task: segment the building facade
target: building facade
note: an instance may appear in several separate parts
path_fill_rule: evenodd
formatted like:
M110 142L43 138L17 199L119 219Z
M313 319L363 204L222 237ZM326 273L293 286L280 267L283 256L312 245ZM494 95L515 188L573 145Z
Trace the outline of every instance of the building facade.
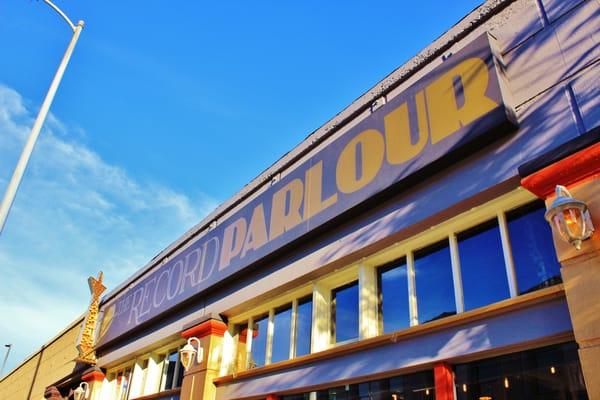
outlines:
M600 228L600 88L600 2L596 0L488 0L439 38L324 125L103 299L96 348L97 366L63 384L63 391L87 380L90 400L129 399L284 400L401 399L600 399L600 239L597 232L578 249L563 241L544 218L556 185L564 185L589 207L593 224ZM193 359L187 371L180 360L189 338L198 338L203 358Z

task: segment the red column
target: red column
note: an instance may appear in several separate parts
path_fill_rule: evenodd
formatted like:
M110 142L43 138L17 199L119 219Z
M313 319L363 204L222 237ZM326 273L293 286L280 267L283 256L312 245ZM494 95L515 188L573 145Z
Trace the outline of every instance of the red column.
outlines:
M435 394L436 400L454 400L454 377L451 365L444 363L439 363L434 366Z
M279 396L278 396L274 394L270 394L269 396L268 394L266 400L279 400Z

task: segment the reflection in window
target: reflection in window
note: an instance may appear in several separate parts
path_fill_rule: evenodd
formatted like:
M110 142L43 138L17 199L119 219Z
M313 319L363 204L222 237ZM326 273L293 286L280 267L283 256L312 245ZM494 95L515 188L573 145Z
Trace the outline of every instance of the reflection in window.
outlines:
M410 322L408 296L408 291L407 268L405 259L401 259L386 266L382 267L378 270L378 278L380 302L380 316L383 327L383 332L387 333L411 326Z
M423 323L431 321L447 316L452 315L456 313L451 262L450 253L448 243L444 241L419 251L415 253L415 274L417 301L419 323Z
M279 310L275 311L274 318L274 328L272 342L272 355L271 362L276 362L289 359L291 326L292 309L291 304Z
M251 346L251 359L249 362L249 367L253 368L265 365L265 360L267 340L267 334L268 316L264 316L264 317L256 319L252 327L253 331L253 336Z
M306 355L310 353L311 340L312 314L312 297L308 297L298 301L296 325L296 356Z
M507 214L508 226L519 291L519 295L562 282L560 271L560 265L557 260L550 227L544 218L545 207L543 202L538 201Z
M588 399L587 397L575 343L567 343L559 345L552 346L454 366L457 396L458 400L476 400L484 398L514 400L545 399L578 400Z
M286 396L282 396L282 400L307 400L311 399L324 400L387 400L391 399L400 400L435 400L435 393L433 371L430 370L422 372L377 380L362 383L336 387L316 392L316 396L312 397L308 393Z
M177 350L172 350L168 355L165 361L163 373L164 384L160 386L162 390L167 390L173 388L173 384L177 365L178 358L178 354Z
M332 318L333 326L332 332L336 343L358 339L359 329L359 289L358 282L356 281L336 289L332 293Z
M499 229L496 219L458 235L458 241L465 310L469 310L490 304L505 299L510 296Z

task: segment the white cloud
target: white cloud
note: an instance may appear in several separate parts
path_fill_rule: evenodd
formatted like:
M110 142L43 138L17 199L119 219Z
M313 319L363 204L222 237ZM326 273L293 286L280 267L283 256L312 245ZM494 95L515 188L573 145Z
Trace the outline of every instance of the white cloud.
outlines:
M191 198L159 183L135 180L121 167L109 164L91 149L76 140L82 136L81 129L68 127L54 116L49 116L31 160L0 241L0 343L14 343L7 370L13 367L61 330L83 312L89 300L86 278L102 269L109 289L130 275L214 208L217 204L208 197ZM33 121L34 112L18 92L0 84L0 195L4 194L6 186Z

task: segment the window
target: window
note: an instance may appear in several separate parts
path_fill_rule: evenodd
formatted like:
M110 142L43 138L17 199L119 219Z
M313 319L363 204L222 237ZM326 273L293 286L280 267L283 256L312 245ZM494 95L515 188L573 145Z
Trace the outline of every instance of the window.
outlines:
M184 373L182 364L179 361L179 349L173 349L163 356L164 358L163 371L160 388L161 391L168 390L180 387L182 382Z
M274 328L272 342L272 351L271 362L276 362L289 359L290 349L292 310L292 305L290 304L275 311L274 318Z
M301 356L310 353L311 349L312 321L312 295L297 300L289 301L273 308L253 318L251 325L249 319L233 319L233 330L237 336L237 353L235 364L230 366L236 371L260 367L269 364L287 360L291 357ZM250 330L249 325L252 329L252 338L247 337Z
M476 400L484 398L503 400L555 399L572 400L587 399L586 391L583 379L575 343L566 343L560 345L552 346L483 360L455 366L457 400Z
M379 329L384 333L389 333L410 326L410 321L408 295L408 285L406 259L403 258L378 269L379 312L381 328Z
M312 321L312 309L313 305L312 301L312 297L308 297L303 299L298 302L296 317L295 353L295 356L302 356L310 353L311 349Z
M458 246L460 262L465 310L469 310L490 304L510 297L505 264L499 229L497 220L492 220L462 233L458 235Z
M562 282L560 271L560 265L557 260L553 242L551 228L544 219L545 207L543 202L538 201L516 210L507 215L509 232L518 285L519 294L523 294Z
M435 400L435 393L433 371L430 370L421 372L355 384L346 385L310 393L282 396L282 400L307 400L311 399L322 400L386 400L390 399L401 400Z
M419 251L415 253L415 274L418 314L419 323L424 323L455 314L456 310L454 298L454 292L452 271L449 247L447 241L443 241Z
M113 373L109 374L109 379L111 387L112 398L119 400L125 400L128 398L129 390L131 379L131 367L127 367L122 369L118 370Z
M266 365L265 364L267 343L267 336L268 314L267 316L257 317L252 326L252 333L253 333L251 345L251 358L249 361L249 368L254 368Z
M332 336L337 343L358 339L359 333L359 291L358 280L347 285L338 288L332 291Z

